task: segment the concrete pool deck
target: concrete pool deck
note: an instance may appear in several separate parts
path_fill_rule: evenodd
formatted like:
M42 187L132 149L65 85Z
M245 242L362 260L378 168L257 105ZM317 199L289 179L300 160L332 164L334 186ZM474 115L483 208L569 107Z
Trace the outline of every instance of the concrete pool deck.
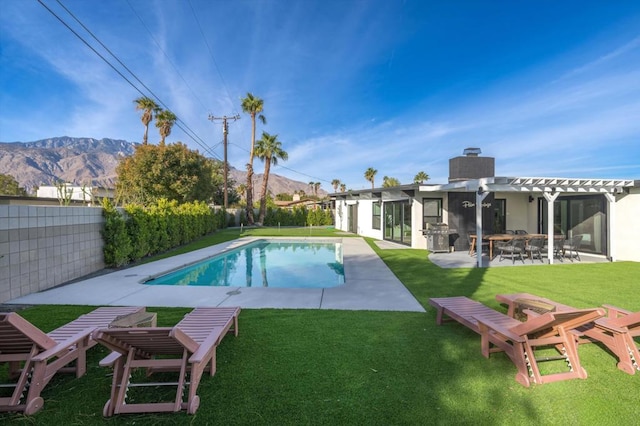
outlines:
M331 309L344 310L406 311L421 312L425 310L371 248L362 238L321 238L321 240L342 242L345 277L345 284L337 287L322 289L248 287L212 287L145 285L140 282L154 275L180 267L258 239L254 237L246 237L149 263L120 270L18 298L4 303L8 305L66 304L75 305L128 306L177 307L220 306L239 306L243 308ZM304 240L304 238L282 238L289 240Z

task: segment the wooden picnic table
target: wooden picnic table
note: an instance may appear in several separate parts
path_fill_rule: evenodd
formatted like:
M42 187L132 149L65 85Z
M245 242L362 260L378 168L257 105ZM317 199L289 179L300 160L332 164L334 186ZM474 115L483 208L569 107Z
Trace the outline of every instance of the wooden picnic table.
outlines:
M527 241L533 238L547 238L547 234L487 234L483 236L483 240L489 241L489 258L492 259L494 258L493 253L494 242L499 241L509 241L514 238L524 239ZM477 236L474 234L470 234L469 236L471 240L469 254L472 255L475 251ZM557 238L562 238L561 234L554 237Z

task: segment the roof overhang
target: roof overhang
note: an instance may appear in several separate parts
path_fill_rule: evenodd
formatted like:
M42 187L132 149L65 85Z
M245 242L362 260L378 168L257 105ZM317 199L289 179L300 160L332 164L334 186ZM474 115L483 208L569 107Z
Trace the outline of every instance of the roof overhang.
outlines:
M468 180L439 185L420 186L418 190L426 192L471 192L480 190L490 192L519 192L528 193L535 192L539 193L543 192L586 193L623 193L625 188L635 187L635 180L615 179L590 179L568 178L528 177L492 177L485 178Z

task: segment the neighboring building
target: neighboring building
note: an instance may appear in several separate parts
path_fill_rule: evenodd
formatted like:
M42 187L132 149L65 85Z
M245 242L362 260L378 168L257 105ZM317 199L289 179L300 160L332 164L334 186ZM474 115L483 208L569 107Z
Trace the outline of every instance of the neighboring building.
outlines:
M104 198L113 199L114 190L101 187L75 186L70 183L66 183L59 186L40 186L37 190L36 197L41 198L57 199L62 202L66 200L73 201L80 201L90 205L95 203L99 204L100 200Z
M456 250L469 250L468 233L490 234L522 229L530 233L559 234L569 237L578 234L583 236L580 251L604 256L611 260L623 260L640 261L640 223L637 219L640 209L640 180L533 177L494 177L495 161L492 157L480 157L478 148L468 148L462 157L452 158L449 163L449 182L445 184L415 184L331 194L335 202L335 228L369 237L393 241L414 248L427 249L427 241L423 233L429 224L446 223L450 231L450 245ZM555 212L549 218L548 211Z

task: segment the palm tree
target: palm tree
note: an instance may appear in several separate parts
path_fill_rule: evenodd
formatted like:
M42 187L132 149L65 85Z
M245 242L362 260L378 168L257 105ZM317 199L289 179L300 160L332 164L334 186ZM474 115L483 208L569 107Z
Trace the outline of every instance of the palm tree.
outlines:
M160 146L164 146L166 137L168 137L171 133L172 128L177 118L175 114L168 110L162 110L156 114L156 121L155 125L159 130L161 138L160 142Z
M314 186L315 182L311 181L308 184L310 188L312 196L314 193Z
M374 184L375 176L377 172L377 170L372 168L373 167L369 167L365 172L364 176L367 181L371 182L372 189L374 189Z
M278 135L271 135L263 131L262 137L257 143L255 151L255 155L262 160L265 164L263 179L260 197L260 205L259 222L264 223L266 212L266 199L269 174L271 165L278 165L278 159L285 161L288 159L288 153L282 149L282 145L280 141L277 140Z
M419 171L414 178L414 183L422 183L425 181L429 180L431 178L423 171Z
M340 192L346 192L346 184L342 183L340 185Z
M314 189L314 193L317 198L318 196L318 191L321 185L321 183L319 182L315 182L313 185Z
M254 95L248 92L246 97L242 99L242 110L251 116L252 124L251 147L249 161L247 165L247 208L246 206L247 220L248 224L252 225L254 223L253 210L253 165L255 145L256 117L261 120L263 124L266 124L266 118L261 113L263 110L263 100L254 96Z
M339 191L338 190L338 188L341 183L339 179L333 179L331 182L332 187L333 185L334 191L335 192Z
M400 181L397 178L385 176L383 178L383 187L386 188L398 186L400 185Z
M246 185L244 184L239 184L236 189L239 194L240 194L241 198L242 199L246 197Z
M149 97L144 96L134 100L134 103L136 103L136 110L142 110L143 112L141 120L145 128L143 139L143 144L147 145L148 141L148 128L149 124L153 119L153 114L156 113L156 114L160 111L160 107Z

